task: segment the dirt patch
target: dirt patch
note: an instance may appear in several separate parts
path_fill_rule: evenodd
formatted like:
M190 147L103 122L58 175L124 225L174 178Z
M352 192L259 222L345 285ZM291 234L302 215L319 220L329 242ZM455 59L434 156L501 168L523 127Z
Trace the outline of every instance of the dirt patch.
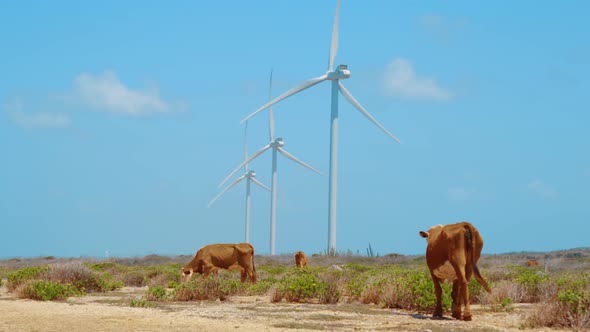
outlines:
M464 322L448 318L434 320L430 315L398 310L383 309L373 305L349 304L321 305L317 304L271 303L268 296L235 296L226 301L175 302L154 302L155 308L133 308L129 306L130 301L141 297L145 292L145 288L137 287L128 287L104 294L93 294L83 297L71 298L64 302L42 302L18 299L7 293L5 287L0 287L0 331L195 331L396 331L521 331L523 321L527 313L534 309L533 305L516 304L512 312L492 312L476 305L472 306L474 322Z

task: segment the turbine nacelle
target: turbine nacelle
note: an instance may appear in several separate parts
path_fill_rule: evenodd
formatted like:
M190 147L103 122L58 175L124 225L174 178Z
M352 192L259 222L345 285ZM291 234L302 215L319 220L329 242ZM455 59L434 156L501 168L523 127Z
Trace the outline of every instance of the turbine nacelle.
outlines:
M274 147L282 147L284 146L284 142L282 138L277 138L270 144Z
M249 177L252 178L256 177L256 175L255 171L251 170L247 173L248 178Z
M347 65L341 64L333 71L327 73L327 80L336 80L345 79L349 78L351 74L349 70Z

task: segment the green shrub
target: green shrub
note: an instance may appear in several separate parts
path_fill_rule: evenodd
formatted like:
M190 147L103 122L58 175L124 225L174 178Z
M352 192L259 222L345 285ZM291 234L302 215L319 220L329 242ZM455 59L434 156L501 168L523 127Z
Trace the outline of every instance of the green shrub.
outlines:
M514 302L512 298L508 296L504 297L500 296L496 296L491 300L491 304L490 307L492 311L499 312L508 312L513 311L513 302Z
M148 285L153 286L166 286L180 282L180 266L175 264L173 265L167 265L151 266L146 269L145 277Z
M348 296L348 301L351 302L360 300L362 294L367 284L368 274L364 273L352 272L345 282L344 290L346 295Z
M548 275L536 270L520 266L514 266L512 273L512 280L523 289L523 296L522 301L532 303L539 302L541 294L542 284L549 280Z
M82 295L82 293L73 286L56 282L41 280L33 280L28 282L21 287L19 287L19 296L23 298L29 298L29 299L46 301L55 300L64 300L70 296Z
M145 296L148 301L161 301L165 300L167 296L167 292L166 289L160 286L155 286L153 287L149 287L147 291Z
M101 262L97 263L83 263L92 270L99 272L114 271L123 269L123 267L122 266L112 262Z
M384 306L390 308L398 308L412 310L429 311L434 309L436 302L436 297L434 291L434 287L429 271L423 268L410 268L395 266L383 266L378 268L368 269L357 268L356 270L365 271L356 274L346 281L345 289L350 301L358 300L362 303L372 303ZM451 294L450 296L451 285L447 283L442 283L443 291L442 304L444 309L450 308L451 302Z
M228 296L237 294L243 287L240 281L234 279L222 277L216 277L211 275L207 278L194 278L187 282L179 284L172 292L172 299L178 301L207 300L213 300L215 299L226 300Z
M336 286L332 283L320 280L318 273L313 269L295 269L288 272L278 284L278 292L274 294L275 300L280 295L290 302L309 302L313 300L316 300L323 303L336 303L340 297L340 293Z
M288 269L287 267L283 266L262 266L258 267L258 273L267 274L271 276L276 276L284 274Z
M12 292L20 285L30 280L39 278L42 274L47 272L50 268L47 266L36 266L34 267L26 267L21 269L14 272L9 273L7 277L7 289Z
M130 306L133 307L144 308L148 308L153 307L153 304L147 300L143 299L132 299L130 302Z
M258 295L267 294L270 290L272 286L278 283L278 280L272 276L269 277L264 279L259 279L256 284L248 284L245 288L246 293L250 295Z

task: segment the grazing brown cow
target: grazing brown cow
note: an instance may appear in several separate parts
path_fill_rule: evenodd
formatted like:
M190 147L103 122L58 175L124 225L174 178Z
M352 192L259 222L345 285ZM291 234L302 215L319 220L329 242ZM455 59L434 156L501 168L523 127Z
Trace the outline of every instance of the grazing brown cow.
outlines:
M442 293L441 282L445 280L453 281L452 300L452 317L468 321L472 319L470 308L468 282L473 272L476 279L486 291L491 292L490 288L481 275L476 264L480 257L483 246L483 239L475 227L468 222L460 222L455 224L445 225L439 225L432 227L426 232L420 230L420 235L427 239L426 260L435 286L436 306L433 317L442 317L442 305L441 301ZM465 307L462 316L461 312L462 305Z
M526 266L531 267L539 266L539 262L536 260L529 260L526 262Z
M307 256L306 256L304 252L300 251L297 251L295 254L295 260L296 266L297 268L301 268L307 266L308 262Z
M256 273L254 261L254 249L252 245L248 243L239 243L237 244L213 244L207 245L198 250L195 256L182 270L183 281L189 280L194 272L200 273L205 277L212 273L217 275L219 268L228 270L240 269L241 273L241 281L245 282L247 276L249 276L252 283L256 283Z

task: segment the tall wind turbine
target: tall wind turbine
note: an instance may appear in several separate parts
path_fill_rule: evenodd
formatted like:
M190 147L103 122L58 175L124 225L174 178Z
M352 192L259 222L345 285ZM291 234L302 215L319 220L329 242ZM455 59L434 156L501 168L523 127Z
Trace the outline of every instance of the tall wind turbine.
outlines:
M270 249L270 254L275 256L276 224L276 207L277 185L277 152L297 163L302 166L315 172L321 175L321 172L293 156L283 148L284 144L283 138L274 138L274 123L272 109L272 104L269 108L269 143L256 152L236 168L233 172L228 175L220 185L221 186L236 172L242 167L246 165L258 157L266 151L272 148L272 171L271 194L271 206ZM269 101L272 97L272 70L271 70L269 86Z
M238 178L217 195L216 197L209 202L208 207L209 207L219 198L226 192L233 187L243 180L246 179L245 223L245 242L249 244L249 236L250 214L250 198L251 182L252 182L266 190L270 192L270 189L260 181L256 179L256 173L252 170L248 170L248 163L243 163L244 170L244 174ZM248 156L247 151L247 122L244 129L244 160L246 161ZM235 170L224 180L222 184L234 174L237 170Z
M360 112L370 121L389 136L397 142L400 143L399 139L392 134L369 114L344 86L339 80L348 79L351 75L347 65L340 65L334 70L334 61L336 56L338 45L338 20L339 16L340 0L337 0L336 12L334 21L329 58L329 64L327 72L321 76L313 78L287 91L265 104L242 120L241 123L245 122L256 114L282 100L327 80L332 81L331 94L331 115L330 138L330 157L329 180L329 211L328 215L329 223L328 231L329 235L328 242L328 254L336 254L336 218L337 184L337 165L338 143L338 91Z

